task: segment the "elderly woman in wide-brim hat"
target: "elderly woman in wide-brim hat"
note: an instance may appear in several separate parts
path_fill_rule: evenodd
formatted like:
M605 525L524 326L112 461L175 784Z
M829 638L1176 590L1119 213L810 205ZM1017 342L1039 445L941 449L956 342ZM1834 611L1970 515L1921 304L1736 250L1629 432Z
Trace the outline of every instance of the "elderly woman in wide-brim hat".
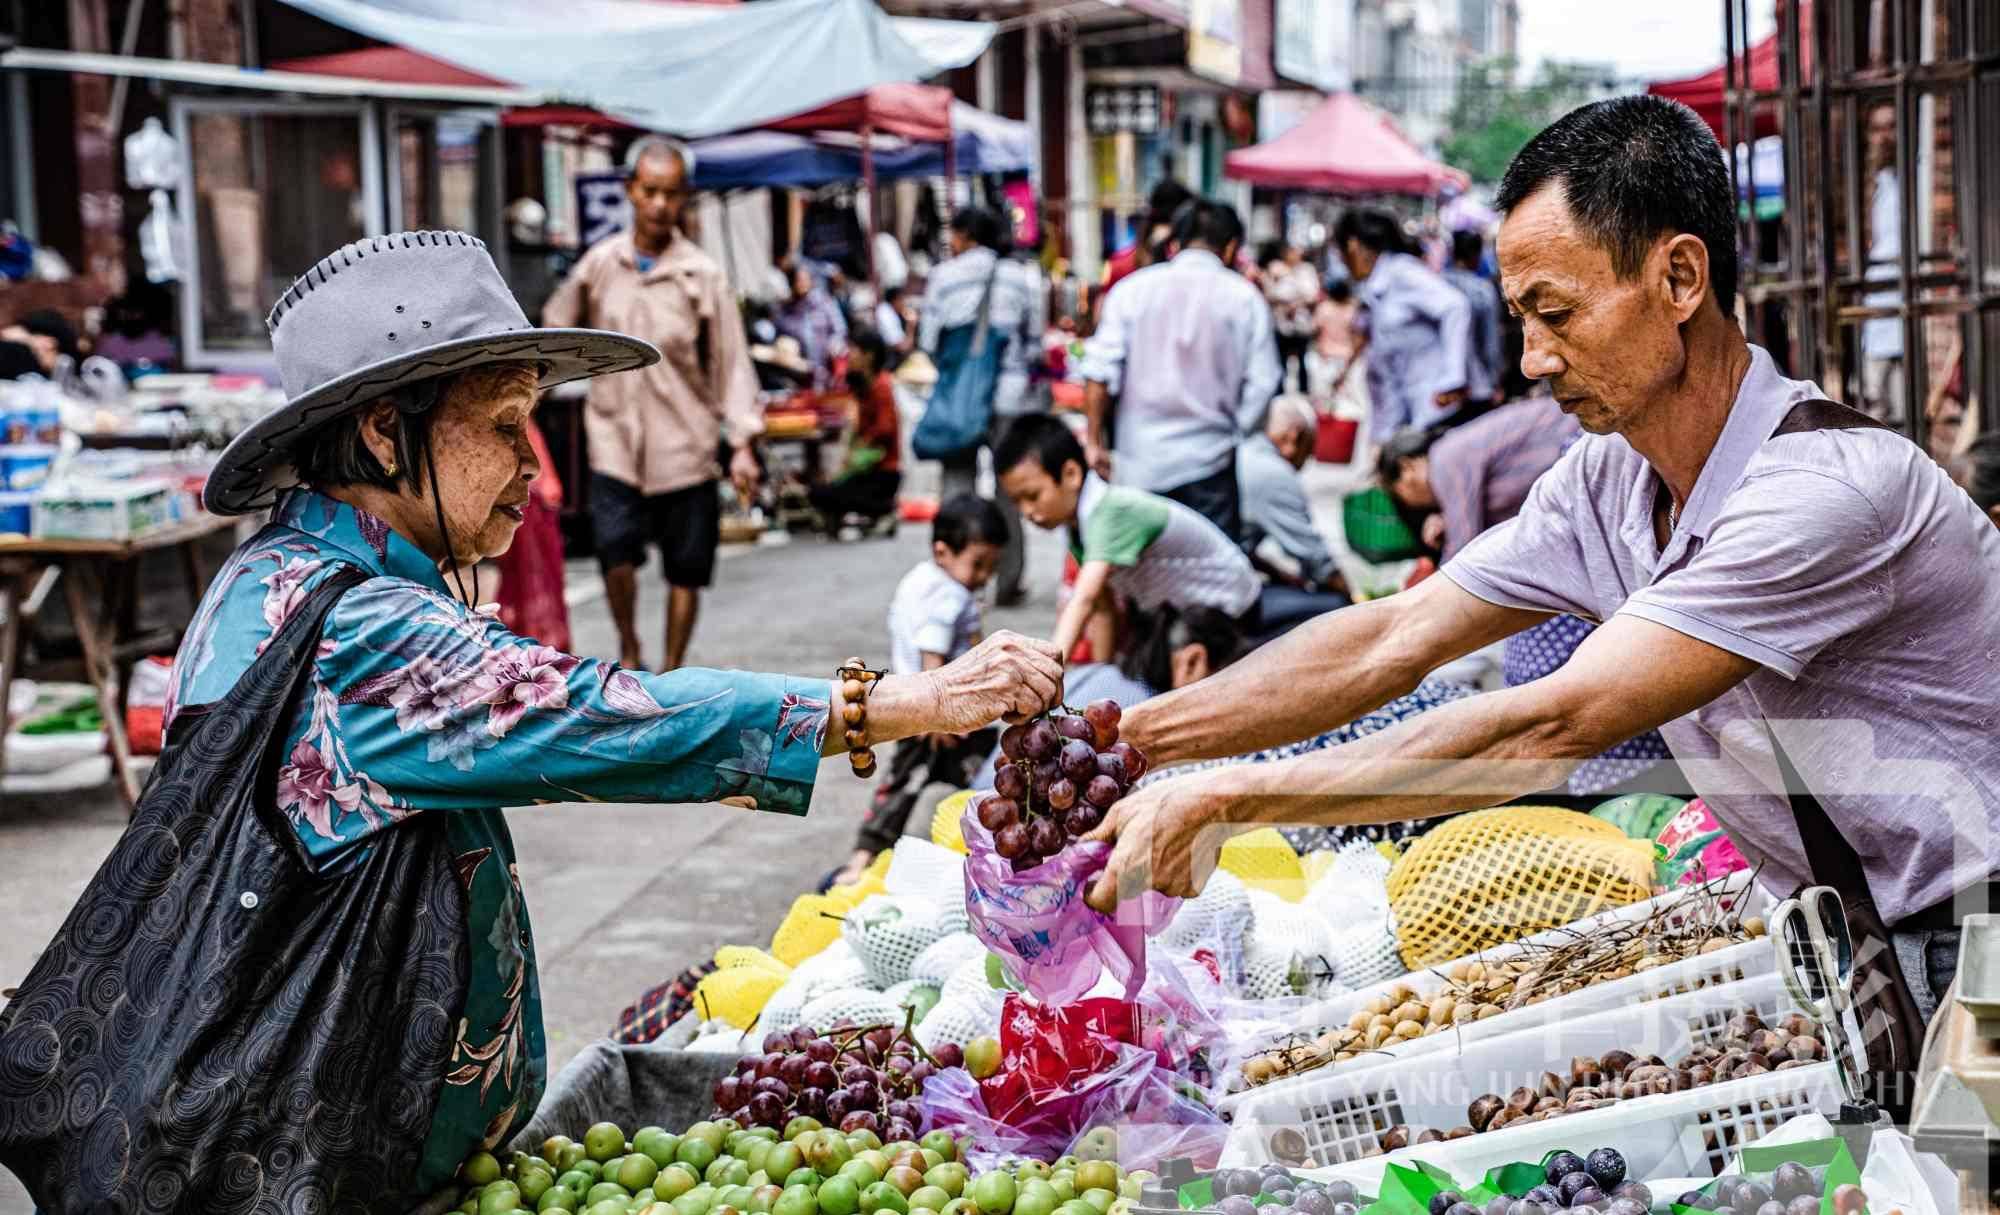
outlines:
M730 802L796 814L806 810L822 753L841 750L844 730L826 730L830 679L692 669L657 675L625 670L515 636L478 608L471 570L508 547L539 468L525 431L539 389L571 379L634 370L660 357L647 342L613 332L531 328L480 241L459 232L413 232L363 240L329 255L284 293L269 321L288 403L243 433L224 453L204 492L209 509L226 514L273 508L271 522L236 551L209 589L176 663L167 728L171 746L175 713L225 696L285 620L336 567L357 567L373 576L343 595L326 620L316 662L277 752L271 796L322 876L358 863L377 836L415 815L446 815L466 898L471 989L442 1056L421 1186L444 1181L467 1152L502 1141L531 1114L542 1087L544 1053L534 955L501 806L550 801ZM923 676L883 678L866 700L869 743L929 731L962 731L1045 706L1059 693L1060 668L1048 647L1003 633L948 667Z

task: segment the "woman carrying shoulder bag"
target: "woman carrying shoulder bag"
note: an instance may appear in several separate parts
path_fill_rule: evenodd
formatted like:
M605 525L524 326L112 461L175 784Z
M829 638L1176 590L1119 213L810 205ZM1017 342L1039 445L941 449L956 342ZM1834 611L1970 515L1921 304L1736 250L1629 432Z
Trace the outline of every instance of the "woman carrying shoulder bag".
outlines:
M911 439L917 457L939 460L944 468L940 501L977 490L978 454L1015 416L1046 411L1043 389L1032 381L1039 360L1048 304L1036 265L1004 255L1008 244L1003 218L985 207L971 206L956 213L950 222L950 256L927 277L917 343L937 366L938 378L925 413ZM1009 537L995 572L996 601L1004 606L1021 601L1024 542L1019 515L1004 493L995 498L1007 520Z

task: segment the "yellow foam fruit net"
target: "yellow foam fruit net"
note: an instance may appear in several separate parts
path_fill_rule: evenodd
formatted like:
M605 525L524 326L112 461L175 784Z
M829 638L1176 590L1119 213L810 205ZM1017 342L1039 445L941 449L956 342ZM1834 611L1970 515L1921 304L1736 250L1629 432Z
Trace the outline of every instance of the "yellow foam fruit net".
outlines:
M773 955L757 948L744 946L724 946L715 955L718 969L702 979L695 989L694 1007L697 1015L707 1019L719 1018L740 1029L749 1028L770 998L789 978L791 967Z
M1260 889L1295 902L1302 898L1307 885L1304 869L1298 854L1275 828L1263 828L1233 837L1222 846L1217 867L1239 878L1247 886Z
M969 852L962 833L961 820L968 809L974 794L970 789L952 794L940 801L934 812L930 830L930 837L933 843L941 847L949 848L963 855Z
M841 926L840 918L848 908L827 895L807 894L796 899L772 938L769 952L786 965L796 966L822 951L840 936Z
M1653 866L1649 845L1627 838L1618 828L1583 814L1552 807L1506 807L1473 812L1451 819L1411 844L1391 871L1386 885L1398 928L1401 958L1412 970L1434 965L1648 897Z

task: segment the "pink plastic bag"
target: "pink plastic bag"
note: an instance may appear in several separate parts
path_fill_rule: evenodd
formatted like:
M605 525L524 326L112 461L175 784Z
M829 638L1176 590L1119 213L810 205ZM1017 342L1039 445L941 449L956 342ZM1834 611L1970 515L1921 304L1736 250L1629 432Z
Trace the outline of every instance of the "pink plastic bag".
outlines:
M1111 844L1074 844L1045 863L1016 874L1010 862L995 851L992 834L977 820L977 798L962 820L962 832L969 854L965 870L966 908L974 934L992 951L1006 959L1030 993L1046 1003L1060 1005L1082 998L1107 971L1131 1000L1146 977L1145 937L1165 929L1180 901L1152 892L1122 906L1116 920L1091 908L1083 901L1092 881L1109 860Z

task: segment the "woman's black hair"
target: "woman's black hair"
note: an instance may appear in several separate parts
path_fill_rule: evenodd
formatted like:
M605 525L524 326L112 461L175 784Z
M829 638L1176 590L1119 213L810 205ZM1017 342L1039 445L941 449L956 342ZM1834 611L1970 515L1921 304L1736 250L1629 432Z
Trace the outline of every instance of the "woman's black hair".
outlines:
M1282 260L1286 247L1283 241L1276 239L1269 239L1259 243L1256 253L1256 263L1260 268Z
M1989 434L1973 442L1964 453L1967 468L1965 488L1981 511L1990 511L2000 503L2000 434Z
M315 431L294 449L293 465L300 482L317 490L360 484L397 492L419 488L431 449L431 434L437 407L443 400L452 377L443 376L403 386L391 394L396 406L394 474L386 470L363 439L365 406L351 411Z
M1333 234L1333 242L1336 248L1344 248L1349 239L1357 240L1361 245L1379 254L1388 252L1409 253L1414 251L1396 218L1387 212L1375 209L1356 208L1345 211L1336 223Z
M1133 612L1134 640L1120 664L1125 675L1161 693L1172 688L1174 654L1192 643L1205 646L1211 671L1220 670L1236 660L1246 650L1246 640L1236 621L1218 609L1199 605L1182 611L1166 604L1153 613Z
M1385 492L1399 479L1404 461L1426 455L1443 432L1441 428L1406 427L1398 431L1379 449L1377 465L1377 473Z

